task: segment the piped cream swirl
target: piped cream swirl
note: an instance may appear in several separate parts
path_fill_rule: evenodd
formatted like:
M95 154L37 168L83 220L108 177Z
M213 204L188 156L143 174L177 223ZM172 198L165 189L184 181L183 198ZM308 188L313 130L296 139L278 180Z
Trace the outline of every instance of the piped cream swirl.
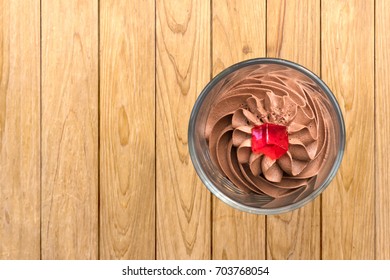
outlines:
M273 199L266 207L276 207L292 203L301 199L313 191L315 179L328 156L332 134L332 123L326 104L327 100L321 95L321 90L313 81L296 70L276 64L259 65L252 71L237 71L220 89L217 99L214 101L207 119L205 134L209 147L211 159L224 175L237 187L245 192L253 192L268 196ZM287 153L275 161L263 154L254 154L251 149L251 131L254 126L265 123L273 123L287 126L289 148Z

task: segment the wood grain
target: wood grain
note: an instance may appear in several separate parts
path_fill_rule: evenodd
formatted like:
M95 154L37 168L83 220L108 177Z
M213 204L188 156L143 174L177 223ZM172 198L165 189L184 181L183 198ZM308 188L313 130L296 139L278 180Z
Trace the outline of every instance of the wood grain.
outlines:
M306 67L318 75L320 74L320 0L313 1L309 0L302 1L300 0L273 0L267 2L267 56L281 58L293 61ZM280 215L276 215L267 217L267 259L320 259L320 223L321 225L320 216L321 207L319 197L317 199L304 207L292 212Z
M388 144L390 136L390 87L388 66L390 62L390 2L385 0L322 1L296 0L184 0L127 1L101 0L82 1L74 0L42 1L0 0L0 259L176 259L389 259L390 207ZM187 149L187 133L189 116L197 96L211 77L235 62L265 55L293 60L320 74L336 95L344 115L347 132L347 144L342 165L334 180L319 199L294 212L265 218L236 211L210 195L195 173Z
M346 129L346 148L342 164L334 181L323 194L323 203L322 254L324 259L373 259L375 255L375 213L374 196L375 192L374 177L374 55L374 1L359 0L361 1L322 1L322 24L321 28L322 36L322 73L324 81L330 86L339 101L345 121Z
M233 64L246 59L265 56L265 24L266 16L265 1L251 0L253 1L239 0L232 1L225 0L221 1L212 1L212 15L213 75L215 75L225 68ZM232 208L213 196L213 221L212 228L213 232L212 249L212 259L265 259L265 217L261 215L255 215L242 212Z
M154 13L155 9L153 1L124 1L105 0L100 2L100 116L101 123L100 136L100 187L100 259L155 259L155 91L155 75Z
M157 103L157 133L156 137L157 175L157 259L210 259L210 194L200 182L189 157L187 133L190 113L197 96L209 80L210 76L210 2L200 0L188 1L157 0L157 25L156 30L157 48L156 59L157 73L156 77Z
M42 0L42 141L42 259L96 259L98 255L98 59L97 54L98 46L97 41L98 27L97 14L98 8L97 1L88 1L66 0L56 1Z
M376 259L390 259L390 248L389 243L390 239L390 192L389 187L390 183L388 170L390 170L389 153L390 125L389 121L390 115L390 79L389 81L390 72L389 68L390 62L390 54L389 50L390 44L390 36L389 32L390 26L390 5L389 1L381 0L376 0L375 15L375 71L376 75L375 80L375 126L376 148L376 165L375 169L376 181Z
M0 241L0 259L39 259L40 255L40 114L40 54L39 1L22 1L0 0Z

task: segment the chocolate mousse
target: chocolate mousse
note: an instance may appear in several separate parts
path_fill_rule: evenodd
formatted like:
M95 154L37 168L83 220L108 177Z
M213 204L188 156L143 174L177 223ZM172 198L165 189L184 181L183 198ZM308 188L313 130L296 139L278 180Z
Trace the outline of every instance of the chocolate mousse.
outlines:
M208 145L211 159L220 172L230 180L241 192L258 194L269 197L269 202L264 206L270 208L291 204L309 195L317 187L315 183L319 171L325 163L334 142L334 136L332 122L329 111L329 101L324 98L318 85L299 71L279 64L260 64L248 71L237 71L234 76L227 80L219 90L218 97L214 100L209 113L205 129L205 135ZM280 127L285 127L288 139L288 149L276 157L268 155L253 148L253 129L258 129L265 124L270 124Z

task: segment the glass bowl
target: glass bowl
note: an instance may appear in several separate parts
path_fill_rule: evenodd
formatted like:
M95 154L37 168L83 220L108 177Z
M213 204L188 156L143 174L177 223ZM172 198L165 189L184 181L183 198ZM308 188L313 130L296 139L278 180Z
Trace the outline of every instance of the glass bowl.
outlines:
M211 80L203 90L194 104L189 123L188 142L191 159L198 175L204 184L214 195L225 203L239 210L257 214L278 214L294 210L315 199L329 184L334 177L341 163L345 144L345 128L342 114L334 95L322 80L310 71L302 66L290 61L272 58L256 58L238 63L227 68ZM235 147L231 144L238 141L229 139L230 135L235 135L234 128L239 130L236 135L241 135L237 124L231 125L223 131L229 131L228 135L211 136L211 131L215 132L219 131L213 119L218 114L215 108L219 106L221 111L226 111L224 117L229 122L234 117L236 123L242 118L242 112L254 112L252 104L261 104L260 108L273 109L260 116L259 109L253 124L247 120L248 129L256 125L256 121L266 122L283 121L287 129L290 143L288 153L279 159L272 161L278 171L273 173L268 168L266 156L254 155L243 147ZM215 139L218 139L218 149L209 149L209 141L213 142L210 146L215 147ZM249 172L252 168L253 163L253 170L260 170L260 174ZM282 108L274 109L283 102L286 111ZM226 162L229 162L231 170L226 171ZM309 140L303 135L310 135ZM242 154L237 155L238 148ZM275 184L275 176L279 178ZM293 77L292 83L288 77ZM247 99L247 103L241 101ZM292 100L294 105L290 107Z

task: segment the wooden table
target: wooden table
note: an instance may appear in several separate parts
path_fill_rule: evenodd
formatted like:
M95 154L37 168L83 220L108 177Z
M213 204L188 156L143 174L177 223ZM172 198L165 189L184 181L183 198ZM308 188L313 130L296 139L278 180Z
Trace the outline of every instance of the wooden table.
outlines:
M337 1L333 0L211 0L176 1L172 0L82 0L0 0L0 258L11 259L390 259L390 190L389 186L390 88L390 1L382 0ZM322 196L303 208L287 214L272 216L252 215L234 210L213 197L201 183L194 170L188 152L187 126L191 109L200 91L212 77L229 65L250 57L283 57L304 65L322 77L336 95L344 115L347 129L347 145L342 165L335 179Z

